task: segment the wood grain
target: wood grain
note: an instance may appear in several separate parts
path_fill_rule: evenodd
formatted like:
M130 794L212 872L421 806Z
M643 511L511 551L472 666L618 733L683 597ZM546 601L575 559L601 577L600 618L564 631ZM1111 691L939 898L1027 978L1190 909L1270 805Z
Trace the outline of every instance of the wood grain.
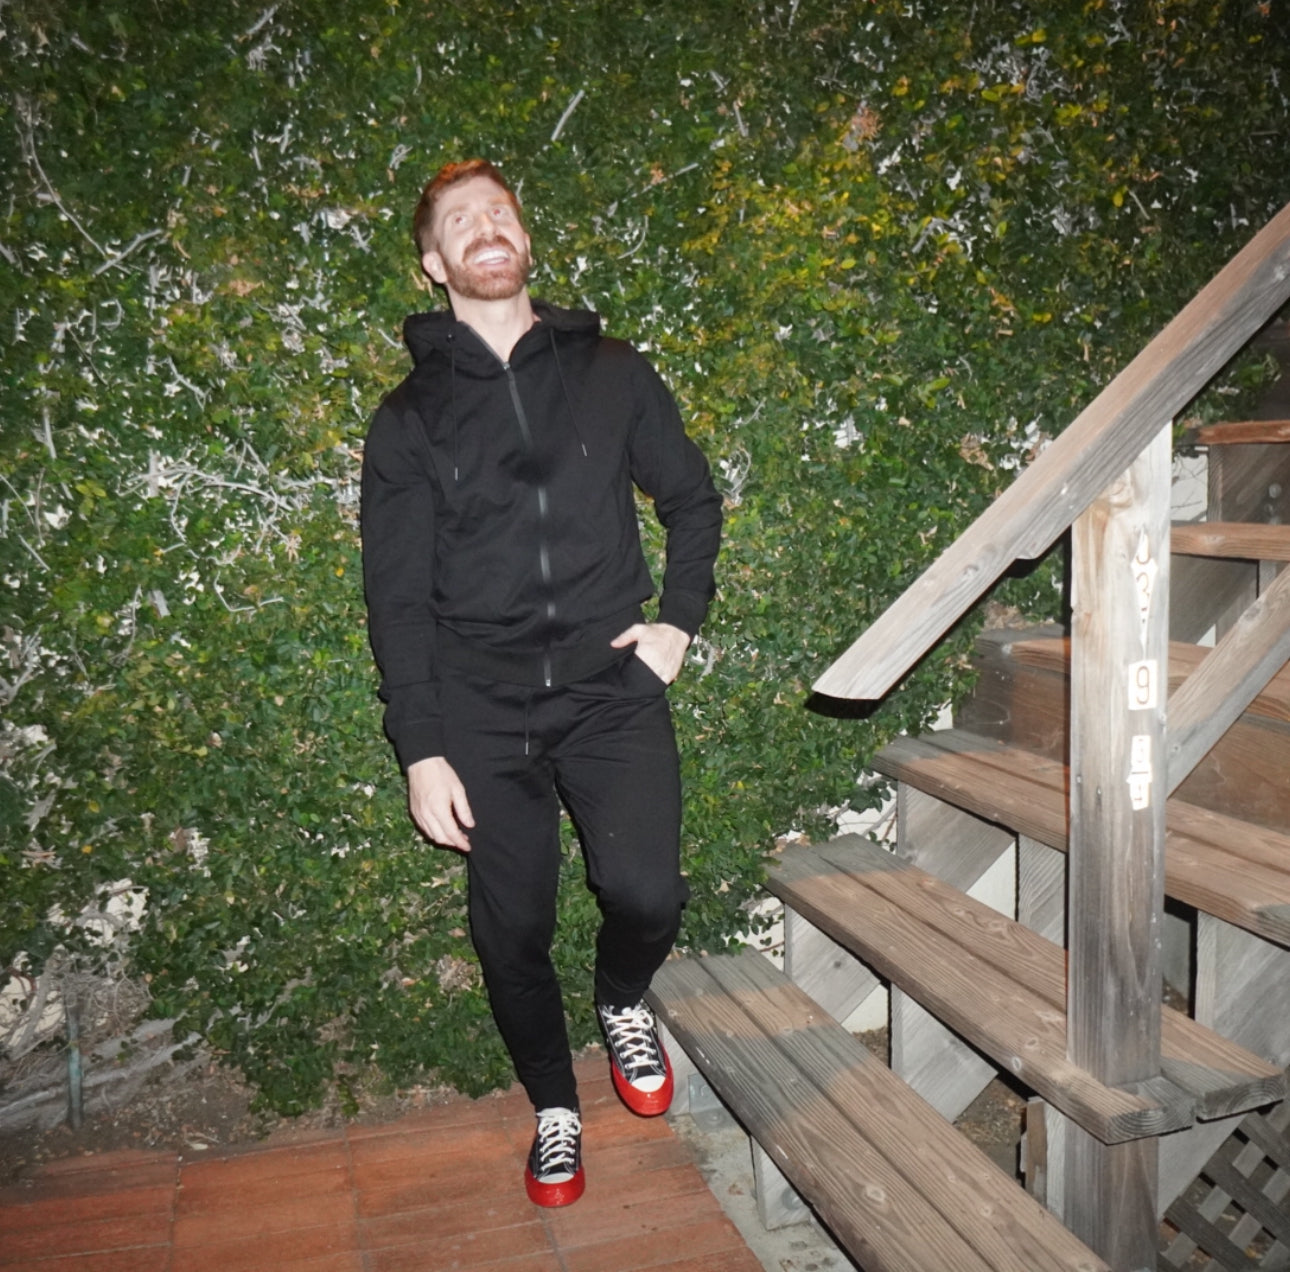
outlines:
M1172 530L1172 554L1188 556L1290 562L1290 526L1262 524L1208 521L1196 523L1175 523Z
M1290 443L1290 421L1277 420L1216 423L1201 427L1197 433L1197 443L1215 446L1235 444L1270 443Z
M844 875L860 878L926 928L960 947L979 982L1011 981L1028 989L1049 1007L1053 1016L1064 1017L1066 958L1063 948L942 882L857 839L838 839L816 849L820 861ZM1272 1102L1286 1096L1286 1082L1280 1068L1170 1007L1162 1008L1162 1075L1190 1093L1202 1118L1213 1118ZM835 879L827 890L835 895L841 912L845 891Z
M1165 894L1286 945L1290 922L1285 909L1290 903L1290 836L1173 798L1166 804ZM874 767L888 776L970 809L985 818L1061 851L1067 848L1065 771L1059 763L953 729L916 739L897 739L875 757ZM1212 874L1205 867L1222 867Z
M1047 637L1040 639L1026 639L1005 645L1006 657L1020 666L1066 676L1069 663L1069 639ZM1249 704L1248 711L1272 719L1290 721L1290 664L1285 664L1278 670ZM1195 671L1212 650L1200 645L1171 641L1168 650L1168 680L1171 693L1181 686Z
M1066 1059L1064 1009L1013 977L982 962L902 906L908 877L929 878L900 864L855 875L845 874L808 849L782 859L767 881L771 891L836 938L998 1064L1004 1067L1104 1142L1113 1143L1185 1126L1192 1121L1193 1104L1179 1093L1167 1104L1103 1085ZM963 897L967 910L986 912L988 908Z
M857 1259L874 1269L1101 1269L1098 1259L819 1008L757 954L670 961L657 974L650 1000L678 1037L711 1074L709 1078Z

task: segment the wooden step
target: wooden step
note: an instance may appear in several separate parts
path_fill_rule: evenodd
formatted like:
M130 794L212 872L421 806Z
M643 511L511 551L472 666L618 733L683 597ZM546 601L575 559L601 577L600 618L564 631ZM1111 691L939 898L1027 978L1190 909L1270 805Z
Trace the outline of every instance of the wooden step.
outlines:
M1066 958L1063 948L872 844L852 837L785 854L768 879L770 890L931 1012L996 1063L1032 1086L1046 1100L1107 1143L1186 1126L1170 1089L1186 1095L1181 1109L1205 1120L1241 1112L1285 1097L1285 1075L1276 1067L1168 1007L1162 1013L1162 1087L1153 1083L1148 1090L1109 1089L1066 1060ZM1164 1103L1148 1114L1151 1099Z
M669 960L656 975L648 1000L704 1076L860 1265L867 1269L1060 1271L1106 1269L1096 1256L762 956L752 951L737 955Z
M1001 640L1009 657L1017 663L1065 676L1069 669L1070 642L1068 637L1041 636L1024 636L1014 641ZM1248 713L1290 723L1290 664L1286 665L1249 704ZM1204 646L1171 641L1169 645L1168 687L1171 692L1177 689L1195 670L1210 650Z
M877 771L1062 852L1068 848L1068 768L1058 761L953 728L918 738L896 738L874 760ZM1226 815L1218 815L1174 797L1166 804L1166 894L1282 945L1290 946L1290 836Z
M1054 628L1034 628L1027 630L986 632L978 637L976 662L980 676L971 698L956 710L955 723L962 728L1053 759L1065 760L1068 746L1069 642ZM1175 798L1290 834L1290 669L1289 665L1274 676L1175 792ZM1171 695L1212 650L1198 645L1170 643L1168 681Z
M1197 433L1197 442L1206 445L1290 443L1290 421L1277 420L1216 423L1201 427Z
M1171 527L1171 554L1185 556L1285 562L1290 561L1290 526L1266 524L1206 521L1202 522L1175 523Z

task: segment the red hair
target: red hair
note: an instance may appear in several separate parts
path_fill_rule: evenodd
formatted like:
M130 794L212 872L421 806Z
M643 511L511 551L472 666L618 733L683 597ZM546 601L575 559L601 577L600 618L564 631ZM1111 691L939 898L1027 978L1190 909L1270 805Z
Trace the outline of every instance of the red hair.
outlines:
M444 165L424 187L413 217L413 237L419 253L424 254L433 249L433 222L437 202L448 189L476 177L487 177L501 187L507 194L523 226L522 210L516 195L499 170L489 161L477 158Z

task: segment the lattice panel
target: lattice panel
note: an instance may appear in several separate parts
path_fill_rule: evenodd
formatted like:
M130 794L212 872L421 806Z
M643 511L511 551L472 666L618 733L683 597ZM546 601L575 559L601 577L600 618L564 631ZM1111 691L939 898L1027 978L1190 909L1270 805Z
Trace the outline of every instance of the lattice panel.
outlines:
M1160 1269L1287 1271L1290 1256L1290 1103L1283 1103L1267 1112L1250 1114L1211 1159L1194 1182L1172 1205L1164 1217Z

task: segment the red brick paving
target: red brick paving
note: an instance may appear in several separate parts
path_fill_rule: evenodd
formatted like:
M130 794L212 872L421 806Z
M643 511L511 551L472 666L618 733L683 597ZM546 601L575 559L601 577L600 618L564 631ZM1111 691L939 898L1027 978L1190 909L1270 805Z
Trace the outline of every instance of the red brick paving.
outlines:
M519 1092L431 1108L378 1128L358 1126L250 1149L203 1155L128 1151L65 1160L43 1167L30 1185L0 1190L0 1268L7 1270L227 1270L754 1271L761 1269L665 1121L638 1119L623 1108L613 1093L603 1056L579 1062L588 1191L576 1205L551 1211L531 1205L522 1186L522 1165L532 1138L532 1112Z

